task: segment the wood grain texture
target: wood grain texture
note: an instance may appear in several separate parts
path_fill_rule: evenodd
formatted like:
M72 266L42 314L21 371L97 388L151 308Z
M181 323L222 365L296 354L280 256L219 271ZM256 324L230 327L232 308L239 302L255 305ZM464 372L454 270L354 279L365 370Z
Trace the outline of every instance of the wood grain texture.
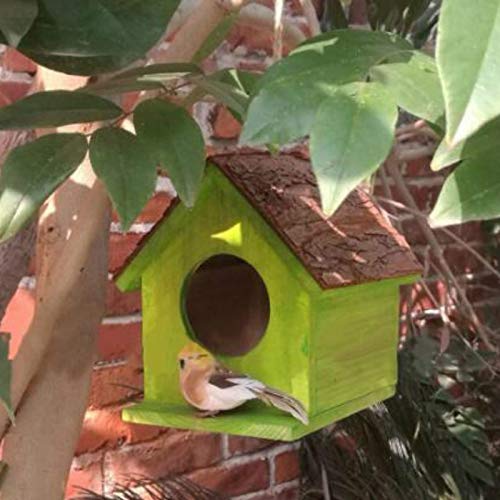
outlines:
M282 414L271 408L252 403L233 411L210 418L198 418L193 414L192 410L184 405L170 405L151 402L145 402L125 409L121 412L124 420L135 423L156 425L176 428L229 434L283 441L294 441L325 426L354 414L361 408L365 408L380 401L391 397L395 391L393 385L379 389L354 400L344 403L311 418L309 425L305 426L288 415Z
M311 347L314 353L311 370L311 408L314 413L320 413L347 401L351 401L384 387L395 385L397 380L397 353L399 322L399 285L415 281L415 277L407 277L333 290L328 293L324 293L314 302L313 327L311 334Z

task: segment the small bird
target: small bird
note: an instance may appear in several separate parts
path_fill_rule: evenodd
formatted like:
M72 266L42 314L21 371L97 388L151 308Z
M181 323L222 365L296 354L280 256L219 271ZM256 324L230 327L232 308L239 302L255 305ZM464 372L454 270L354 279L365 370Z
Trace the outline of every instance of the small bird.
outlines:
M307 412L301 403L296 399L280 391L267 386L261 382L245 375L234 373L222 365L206 350L198 344L191 342L184 347L178 355L180 375L180 386L183 396L190 405L202 411L197 415L203 417L214 416L222 411L233 409L242 405L249 400L257 399L265 403L290 414L305 425L309 423Z

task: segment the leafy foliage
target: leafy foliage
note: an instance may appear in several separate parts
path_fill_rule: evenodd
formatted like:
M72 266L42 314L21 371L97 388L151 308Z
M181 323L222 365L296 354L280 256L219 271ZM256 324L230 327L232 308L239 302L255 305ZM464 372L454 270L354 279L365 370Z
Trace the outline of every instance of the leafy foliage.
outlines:
M335 211L352 189L362 180L376 170L390 151L396 118L396 104L427 119L438 121L443 116L443 103L437 70L431 58L414 50L409 43L394 35L363 31L339 30L307 41L287 58L273 66L258 82L240 141L249 144L281 144L310 134L313 169L318 181L324 211L328 216ZM345 99L355 87L363 90L356 99Z
M90 0L75 2L70 9L64 0L38 0L39 12L31 27L18 45L19 50L40 64L64 73L87 75L112 71L121 68L142 57L161 37L169 20L179 4L179 0Z
M74 133L72 134L50 134L17 148L10 153L3 166L0 175L0 242L5 240L12 236L28 222L43 202L78 166L83 160L87 151L87 143L85 135Z
M185 109L162 100L154 99L145 101L136 108L134 115L134 124L140 141L150 153L151 157L167 171L180 197L187 206L193 205L202 180L205 164L204 140L198 125Z
M16 47L25 34L26 34L32 25L38 13L38 5L37 0L16 0L12 1L6 1L0 2L0 31L11 46Z
M382 83L395 99L399 107L416 116L434 124L444 124L444 103L437 68L433 58L419 51L413 51L409 54L397 54L387 59L384 64L380 64L371 70L370 75L373 80Z
M440 68L446 105L447 129L446 138L455 144L467 138L483 125L500 114L500 87L498 83L499 68L498 61L498 52L500 48L500 0L489 0L478 3L465 0L444 0L441 15L437 48L437 60ZM474 30L470 29L471 18L474 20Z
M154 191L156 180L156 164L142 143L133 134L122 129L114 128L101 128L92 135L89 152L92 166L97 176L104 182L119 216L123 229L127 230L135 219Z
M302 454L307 479L304 499L322 498L320 491L325 483L321 476L324 468L332 498L340 500L376 499L381 500L400 500L480 498L493 480L491 460L489 456L483 420L476 410L462 406L439 387L432 376L438 368L436 363L440 356L432 342L425 347L414 345L401 353L398 391L396 396L384 403L341 421L333 430L313 435L305 440ZM430 373L415 375L415 367L423 354L425 363L431 363L434 368ZM457 366L461 366L461 357L450 356ZM433 345L433 355L427 350Z
M310 146L314 172L318 181L324 213L330 215L335 211L343 200L361 181L375 171L390 151L393 140L397 113L397 108L391 97L380 83L355 83L354 84L342 86L319 108L311 134ZM357 146L361 143L365 146L361 149ZM332 129L338 132L332 135Z
M248 115L239 141L243 144L253 145L264 144L283 144L309 134L313 126L318 108L324 102L341 86L349 83L366 81L372 68L396 53L411 51L411 45L398 37L383 33L349 30L339 30L308 40L286 58L273 65L257 84L256 91L248 111Z
M56 127L70 124L112 119L122 115L122 109L109 101L100 97L78 92L64 91L57 91L41 92L29 96L8 106L0 108L0 130L11 129L27 129L49 127Z

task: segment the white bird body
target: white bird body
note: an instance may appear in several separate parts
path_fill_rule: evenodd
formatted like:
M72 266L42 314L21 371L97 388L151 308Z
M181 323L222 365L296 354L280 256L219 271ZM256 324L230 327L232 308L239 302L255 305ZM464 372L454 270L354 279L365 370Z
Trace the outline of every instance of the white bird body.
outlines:
M179 353L180 373L180 385L183 396L190 405L209 414L215 414L219 412L235 409L248 401L257 399L288 413L306 425L308 424L308 418L306 410L299 401L283 392L265 385L265 384L248 376L232 372L218 363L209 353L199 346L191 344Z

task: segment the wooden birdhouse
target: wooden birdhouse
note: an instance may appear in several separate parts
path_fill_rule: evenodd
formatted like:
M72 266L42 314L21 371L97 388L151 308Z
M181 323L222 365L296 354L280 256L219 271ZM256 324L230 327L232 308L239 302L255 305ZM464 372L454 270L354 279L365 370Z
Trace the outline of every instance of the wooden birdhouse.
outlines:
M293 440L394 395L396 383L400 285L415 282L421 269L403 237L397 233L363 191L355 190L332 218L325 217L320 210L317 187L308 162L292 155L273 156L253 153L216 156L210 160L195 207L190 209L175 201L118 275L117 284L123 290L142 289L143 325L144 402L124 410L124 419L135 422L283 440ZM198 418L182 397L178 381L177 353L192 339L198 341L231 368L250 375L299 399L309 411L310 424L306 426L291 417L259 402L253 402L213 418Z

